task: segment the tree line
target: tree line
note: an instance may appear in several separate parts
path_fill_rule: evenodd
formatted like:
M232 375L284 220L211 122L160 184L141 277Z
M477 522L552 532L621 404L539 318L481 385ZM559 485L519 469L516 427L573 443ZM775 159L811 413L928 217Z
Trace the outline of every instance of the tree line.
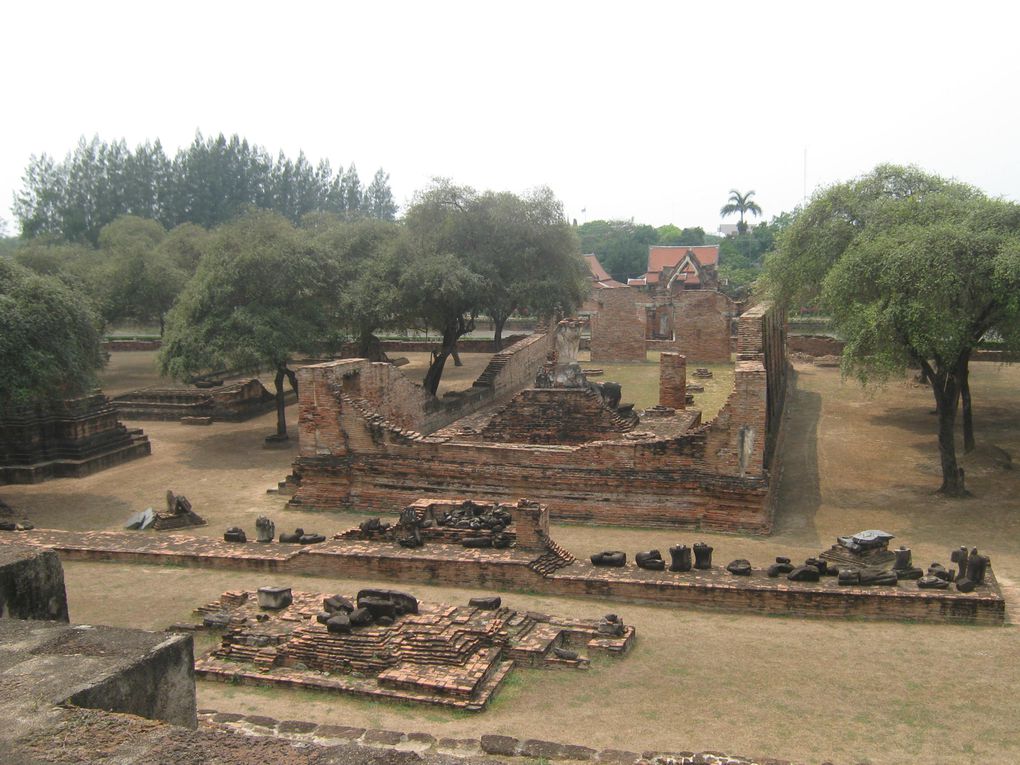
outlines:
M362 356L377 356L379 330L415 328L433 330L442 338L422 385L435 395L447 360L480 314L495 321L497 347L505 320L515 311L546 317L575 310L585 298L589 283L574 229L566 221L560 201L545 187L521 196L507 192L481 192L441 180L416 195L401 221L318 211L303 215L297 223L277 211L251 208L234 219L209 229L188 222L167 231L159 221L134 215L120 216L99 230L95 246L40 238L20 240L10 257L2 258L9 284L43 285L51 296L44 304L64 301L78 313L63 329L50 325L45 335L76 343L83 327L93 327L83 344L96 343L103 323L128 319L159 323L164 340L160 361L162 372L184 380L220 370L276 372L279 436L287 435L283 407L284 383L298 384L289 362L298 354L332 354L354 339ZM27 372L34 340L17 335L23 317L39 317L19 286L0 293L0 310L8 311L9 327L0 327L0 362L10 377L10 406L40 395L72 395L93 384L99 356L82 353L52 357L67 374L52 376L56 388Z
M124 214L155 220L167 230L189 222L209 229L233 219L248 208L271 209L297 224L305 214L318 211L349 217L370 217L393 221L397 211L386 173L380 168L367 187L362 184L355 165L334 170L326 159L313 166L301 151L293 161L281 152L274 158L263 148L237 135L204 137L198 132L190 146L169 157L158 140L144 143L131 150L124 140L108 141L81 138L77 146L61 161L45 154L32 157L24 174L21 190L15 194L13 209L23 237L49 236L70 242L97 244L102 228Z

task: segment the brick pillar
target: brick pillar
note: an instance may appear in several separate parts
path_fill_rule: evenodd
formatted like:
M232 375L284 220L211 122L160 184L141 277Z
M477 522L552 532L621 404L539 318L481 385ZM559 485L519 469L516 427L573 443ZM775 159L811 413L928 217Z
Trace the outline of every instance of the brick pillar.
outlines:
M659 404L681 410L686 409L686 356L673 352L661 352L660 360Z

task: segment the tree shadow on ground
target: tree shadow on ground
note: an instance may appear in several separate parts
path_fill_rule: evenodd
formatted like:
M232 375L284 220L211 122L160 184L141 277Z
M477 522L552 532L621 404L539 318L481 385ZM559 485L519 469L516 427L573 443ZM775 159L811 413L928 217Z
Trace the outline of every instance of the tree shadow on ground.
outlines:
M146 508L134 506L123 498L106 494L77 493L71 496L57 492L38 492L19 494L4 492L5 501L13 508L15 519L26 519L39 528L53 528L73 530L91 530L108 528L111 518L123 518L125 524L130 515ZM1 492L12 487L0 487Z
M811 543L817 541L814 519L821 504L820 481L818 459L818 428L822 399L818 393L795 389L786 405L786 431L781 449L781 466L778 484L774 489L777 493L773 535L790 542Z
M270 449L264 448L265 438L274 430L235 430L215 432L193 440L182 454L181 465L191 469L216 471L231 470L246 470L262 464L269 466L282 462L291 463L298 453L298 440L296 428L292 428L287 446ZM281 480L286 474L280 476Z

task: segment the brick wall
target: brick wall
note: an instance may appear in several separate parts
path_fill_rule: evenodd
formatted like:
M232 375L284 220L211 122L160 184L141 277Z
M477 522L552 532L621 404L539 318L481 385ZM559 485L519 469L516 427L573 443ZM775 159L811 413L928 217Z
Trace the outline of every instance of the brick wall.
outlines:
M105 396L98 392L89 396L33 406L0 419L0 483L31 483L55 477L81 477L132 458L148 455L151 449L148 439L138 431L128 429L118 421L118 412Z
M606 407L597 393L586 388L524 389L497 411L474 440L493 442L539 444L576 444L617 437L632 428L631 424Z
M735 367L733 389L716 418L676 437L540 444L468 439L457 436L425 436L406 419L388 417L366 405L365 390L346 392L337 382L349 365L368 362L340 362L304 368L300 420L301 454L294 467L301 480L291 501L295 505L326 509L356 508L363 511L392 513L419 498L456 495L506 502L528 495L548 505L554 519L625 525L688 526L731 531L765 532L770 528L769 477L766 460L772 432L778 427L786 381L782 316L763 304L739 319L742 355ZM396 370L390 368L371 397L380 401L403 396L406 386L385 387ZM406 400L403 411L391 400L386 411L414 413ZM780 390L770 392L770 375Z
M789 352L794 353L800 353L811 356L841 356L845 343L833 337L818 335L790 335L788 339Z
M499 403L534 382L551 348L551 334L537 333L526 337L494 356L470 389L440 398L432 396L391 364L355 359L327 362L298 369L299 387L299 431L302 457L320 454L340 455L346 451L346 436L338 430L336 416L340 397L346 397L376 418L378 425L416 433L430 433L482 408Z
M591 362L624 361L645 360L645 331L644 322L638 315L645 310L637 305L638 292L630 287L601 288L594 292L593 297L598 303L598 311L591 317Z
M679 410L686 409L686 357L680 354L672 352L662 352L660 358L659 404Z
M683 354L692 361L709 362L729 362L731 355L731 322L738 313L738 305L723 293L710 290L684 290L673 296L674 336L673 341L649 340L647 346L649 350L672 350Z
M769 579L759 566L750 577L733 577L718 564L712 570L681 573L644 571L632 565L607 571L580 559L543 575L532 567L535 559L518 551L478 550L466 555L460 546L430 544L409 551L390 542L377 544L329 542L319 546L231 544L202 537L176 536L172 552L163 540L143 539L134 532L80 532L57 530L37 530L25 532L0 532L0 549L11 541L56 549L63 560L110 561L125 563L179 565L282 574L305 574L357 579L423 583L664 604L747 613L993 624L1005 623L1005 602L992 570L986 576L986 584L973 593L919 589L909 582L893 587L841 587L829 576L816 583ZM549 546L543 509L521 509L514 517L520 547L529 527L542 543L534 545L535 555ZM716 558L727 559L718 549Z

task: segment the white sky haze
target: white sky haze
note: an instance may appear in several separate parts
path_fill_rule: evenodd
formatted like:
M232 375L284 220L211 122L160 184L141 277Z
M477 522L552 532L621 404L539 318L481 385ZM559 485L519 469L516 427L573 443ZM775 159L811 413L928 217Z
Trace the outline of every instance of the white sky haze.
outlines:
M548 184L564 203L568 216L583 220L633 217L638 223L716 226L729 189L753 190L767 217L792 208L802 200L806 149L807 190L862 174L880 162L911 163L976 185L990 194L1020 200L1020 101L1018 95L1020 5L1010 2L713 3L709 2L234 3L236 2L18 3L5 7L0 59L6 79L0 176L0 214L17 233L8 205L32 154L66 155L82 136L138 143L159 138L170 155L196 134L236 133L266 148L346 167L354 161L365 184L380 165L390 174L395 197L403 204L435 175L484 189L517 191Z

